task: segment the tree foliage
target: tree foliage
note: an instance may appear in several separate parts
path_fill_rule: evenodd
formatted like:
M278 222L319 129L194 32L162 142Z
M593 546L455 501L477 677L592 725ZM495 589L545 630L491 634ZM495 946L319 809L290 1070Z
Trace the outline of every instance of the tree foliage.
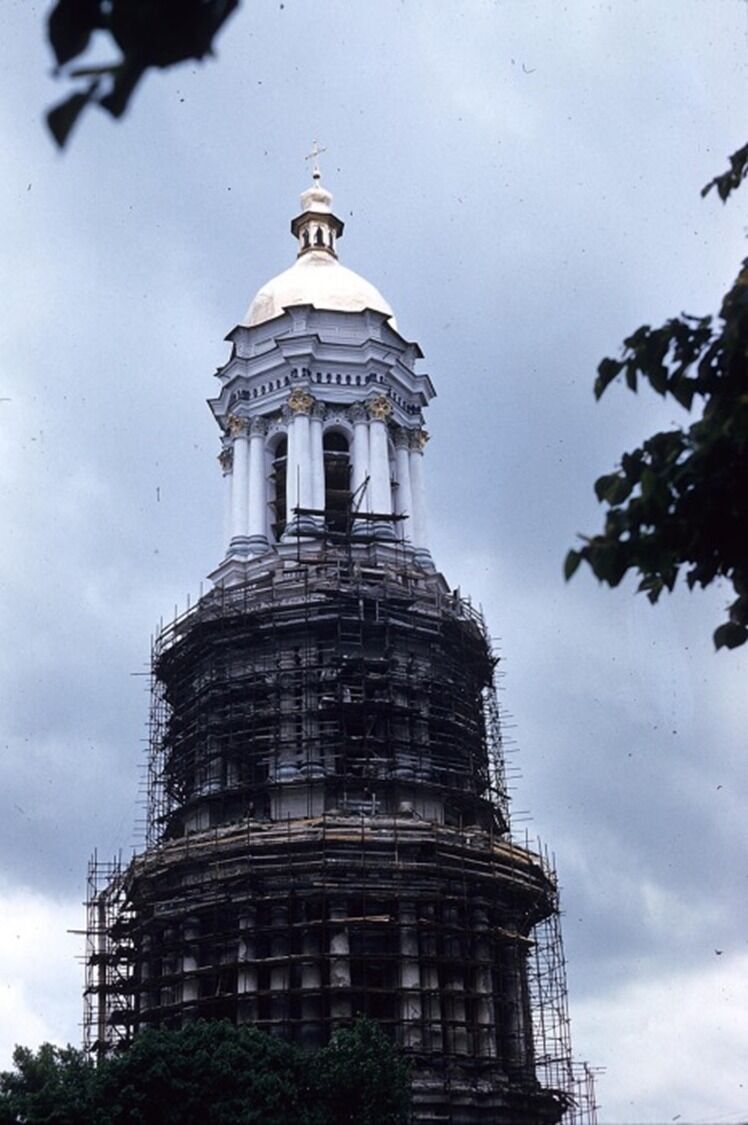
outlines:
M138 83L149 68L164 68L189 59L199 60L212 53L214 36L238 5L239 0L57 0L48 18L48 36L57 64L57 75L76 83L74 92L48 112L46 121L58 146L63 147L82 110L91 104L97 104L115 118L122 116ZM119 58L105 65L70 67L70 63L85 52L96 32L102 32L119 51Z
M732 191L736 190L748 174L748 143L729 156L729 166L726 171L716 176L703 187L701 193L702 197L706 196L712 188L716 188L720 197L723 202L727 200Z
M15 1070L0 1074L0 1125L23 1123L30 1125L192 1125L287 1125L288 1121L304 1125L396 1125L408 1121L408 1065L375 1024L361 1019L351 1028L337 1032L328 1046L311 1054L247 1026L237 1027L227 1022L196 1022L179 1031L147 1031L136 1038L132 1046L95 1066L80 1052L71 1047L60 1049L45 1043L36 1053L20 1046L14 1053Z
M708 585L720 577L731 582L736 597L728 608L728 619L713 633L716 647L734 648L748 641L748 258L724 299L718 319L682 315L655 329L642 325L624 341L621 359L606 358L600 363L594 390L598 399L614 381L622 380L635 393L642 378L658 395L669 396L687 411L700 406L702 414L692 425L656 434L621 459L620 469L595 481L597 499L608 506L602 534L583 538L583 547L568 552L564 568L568 580L584 560L600 580L615 587L629 570L639 573L639 588L655 603L664 589L671 591L682 569L689 587ZM731 156L729 170L706 185L702 195L715 186L724 201L748 174L747 145Z

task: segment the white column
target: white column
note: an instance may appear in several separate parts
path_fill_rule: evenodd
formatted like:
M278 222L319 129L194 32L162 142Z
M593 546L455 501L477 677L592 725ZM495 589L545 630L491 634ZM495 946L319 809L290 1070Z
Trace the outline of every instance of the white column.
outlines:
M353 437L351 451L351 489L356 512L363 514L371 510L370 495L370 483L366 483L369 475L369 440L368 413L364 404L356 403L349 410L348 415L353 424ZM355 520L352 535L368 533L368 528L363 520Z
M284 1038L288 1031L290 972L290 937L288 907L283 904L275 904L271 909L272 935L270 941L270 954L273 961L270 970L270 1034Z
M287 443L286 466L286 530L293 520L292 511L298 505L297 491L297 479L294 435L294 421L295 415L287 407L284 411L284 416L286 423ZM282 538L286 535L284 530Z
M345 921L347 914L347 907L344 900L335 900L330 907L329 965L330 1003L330 1013L334 1028L343 1025L351 1017L351 1003L350 990L351 982L349 933Z
M475 1037L474 1050L476 1055L493 1058L497 1055L494 1010L494 996L492 966L492 952L487 911L482 907L477 907L473 910L472 919L474 974L474 991L473 1012L475 1027Z
M267 430L267 422L261 418L253 418L250 427L249 450L249 514L248 523L249 549L251 553L259 554L268 549L267 526L267 485L265 469L265 437Z
M417 910L414 902L402 902L399 910L400 932L400 1016L402 1024L402 1044L407 1048L420 1048L423 1044L421 982L417 920Z
M182 929L183 952L182 959L182 1003L186 1005L195 1006L199 996L199 981L197 977L198 961L197 957L200 932L199 920L195 918L188 918L184 923ZM181 1013L183 1022L197 1017L194 1008L190 1011Z
M308 1049L314 1049L321 1046L323 1027L321 1018L322 1004L322 982L320 941L321 933L316 918L311 917L307 906L306 922L311 925L303 931L302 942L301 983L302 994L301 999L301 1044Z
M314 397L302 388L294 388L287 402L290 423L288 431L287 507L286 528L283 538L296 540L299 530L305 530L309 525L309 517L294 517L293 509L297 507L312 508L312 467L310 429L310 412L315 403Z
M410 435L407 429L400 427L395 432L394 442L396 451L397 484L396 495L396 513L408 517L398 523L397 531L398 537L407 540L412 539L412 513L413 509L410 472Z
M376 514L388 514L392 512L391 501L390 472L387 427L386 422L392 411L392 407L386 396L379 396L367 403L370 418L369 427L370 477L371 511ZM394 529L392 524L384 521L374 523L373 534L378 539L394 539Z
M256 947L255 934L256 910L254 906L245 906L239 919L238 969L237 982L237 1023L252 1023L257 1020L258 1012L258 973L256 961Z
M418 430L413 433L410 454L410 472L412 503L411 535L413 544L416 550L416 555L424 565L433 566L428 543L428 533L423 471L423 451L429 436L425 430Z
M443 1036L441 1002L442 995L439 984L438 973L438 947L436 917L436 909L434 904L424 904L421 908L424 915L432 924L425 927L422 937L423 958L422 975L423 998L426 1020L426 1046L430 1051L443 1052Z
M233 475L232 471L233 461L233 451L231 446L225 446L217 458L222 471L224 497L223 506L223 536L222 545L228 554L229 546L232 534L232 489Z
M325 482L323 436L323 420L325 412L324 404L316 402L311 413L310 430L312 485L312 494L311 507L320 510L325 509ZM321 525L323 521L323 516L313 518L315 523Z
M247 419L233 416L229 418L229 432L233 438L233 459L231 501L232 510L231 517L231 552L237 554L246 554L248 545L249 462L248 453L249 444L247 431L248 425Z

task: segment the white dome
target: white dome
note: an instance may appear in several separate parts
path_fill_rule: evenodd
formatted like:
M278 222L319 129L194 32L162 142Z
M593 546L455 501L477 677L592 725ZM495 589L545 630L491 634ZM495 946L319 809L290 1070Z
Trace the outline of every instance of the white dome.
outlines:
M246 326L258 325L279 316L290 306L311 305L317 309L354 312L370 309L385 314L396 329L396 323L392 308L375 287L353 271L343 266L329 252L312 250L302 254L292 266L271 280L258 291L241 323Z

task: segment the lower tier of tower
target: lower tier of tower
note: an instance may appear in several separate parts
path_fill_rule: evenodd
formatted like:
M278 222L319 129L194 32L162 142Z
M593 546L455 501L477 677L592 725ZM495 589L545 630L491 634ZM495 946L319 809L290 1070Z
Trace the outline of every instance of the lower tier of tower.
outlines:
M277 824L252 821L166 843L139 856L94 897L97 937L91 960L88 989L97 1041L90 1046L104 1050L148 1027L177 1028L194 1019L222 1019L247 1023L313 1050L361 1013L375 1019L412 1060L415 1122L551 1123L559 1120L565 1103L561 1092L542 1088L537 1076L528 962L534 953L533 928L555 911L555 886L538 857L502 838L401 818L324 817Z

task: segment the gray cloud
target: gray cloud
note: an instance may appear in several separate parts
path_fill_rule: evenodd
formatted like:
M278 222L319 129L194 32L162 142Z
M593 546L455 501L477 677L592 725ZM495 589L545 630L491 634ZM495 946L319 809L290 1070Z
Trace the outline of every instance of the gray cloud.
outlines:
M746 75L742 5L679 4L677 21L659 5L427 3L342 4L280 6L268 1L244 9L221 39L219 62L150 77L121 125L91 115L60 159L44 135L39 113L59 93L46 73L38 14L19 6L3 14L17 64L2 107L7 169L0 200L6 221L0 375L4 550L0 559L3 699L0 743L5 749L0 855L12 893L70 900L82 892L87 855L131 846L147 699L143 689L150 633L218 561L221 513L216 434L204 403L227 347L222 341L255 290L293 258L287 227L306 177L301 159L315 134L330 147L323 170L347 226L341 258L375 282L394 305L403 332L420 340L439 395L431 410L427 473L437 559L451 581L481 600L505 658L504 695L520 746L516 804L555 851L564 887L572 1004L581 1009L578 1049L617 1073L600 1087L606 1120L666 1119L681 1111L667 1092L679 1067L695 1068L714 1114L745 1111L714 1068L668 1057L658 1084L647 1059L647 1099L636 1090L637 1043L626 1031L650 982L678 976L690 1029L708 1002L711 1047L719 1043L720 995L708 984L715 947L740 957L746 920L736 906L745 871L745 654L713 655L710 634L726 594L679 595L653 610L629 589L602 591L585 575L564 586L560 563L575 534L600 524L591 484L629 446L676 417L655 398L614 390L597 406L590 391L596 365L638 323L715 308L743 253L741 208L699 200L699 188L745 138L740 98ZM34 989L32 961L19 971ZM731 1043L748 1030L731 1021Z

